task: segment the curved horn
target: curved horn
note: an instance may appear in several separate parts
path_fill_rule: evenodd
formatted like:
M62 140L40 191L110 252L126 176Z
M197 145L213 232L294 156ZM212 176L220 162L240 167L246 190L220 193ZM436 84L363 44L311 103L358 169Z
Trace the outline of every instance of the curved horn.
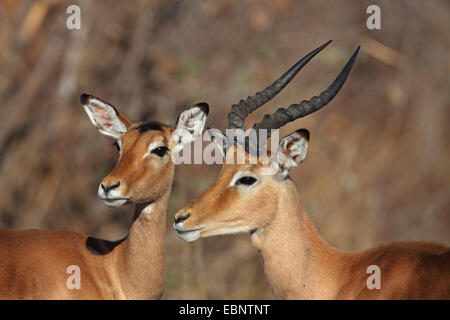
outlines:
M228 129L244 129L244 119L252 112L276 96L309 61L329 44L333 40L330 40L311 52L300 60L294 65L284 74L277 80L262 91L258 92L252 97L248 96L246 100L242 100L237 104L232 105L231 110L228 114Z
M309 100L305 100L297 104L292 104L287 109L279 108L274 114L266 114L260 122L254 124L253 129L258 130L260 129L277 129L292 121L310 114L318 110L329 103L336 95L343 85L351 70L360 48L358 45L358 47L335 80L329 87L318 96L314 96ZM269 137L271 133L270 130L267 130L267 136Z

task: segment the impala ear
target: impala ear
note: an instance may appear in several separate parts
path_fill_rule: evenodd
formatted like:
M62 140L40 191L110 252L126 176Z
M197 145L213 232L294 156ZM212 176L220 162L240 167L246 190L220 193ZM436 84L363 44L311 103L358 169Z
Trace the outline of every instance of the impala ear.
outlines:
M226 158L225 157L226 138L219 129L209 128L208 127L207 132L211 140L214 144L216 149L221 154L222 158Z
M310 136L309 131L305 129L300 129L289 135L285 137L281 140L277 151L275 156L275 160L279 167L279 173L284 176L288 175L290 169L296 166L301 163L305 159L308 147Z
M130 121L126 117L116 110L114 106L95 97L87 94L82 94L80 97L80 101L82 105L89 117L94 126L103 134L114 138L119 139L123 133L127 131L127 129L130 125Z
M182 148L183 144L189 143L201 136L204 128L207 116L209 112L209 107L207 103L199 103L183 111L179 116L176 123L174 131L172 135L172 139L175 143L178 148Z

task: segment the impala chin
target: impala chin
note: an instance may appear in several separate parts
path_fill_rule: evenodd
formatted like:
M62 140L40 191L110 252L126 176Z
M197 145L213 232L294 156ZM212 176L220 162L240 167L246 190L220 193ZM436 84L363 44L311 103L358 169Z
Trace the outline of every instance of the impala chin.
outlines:
M104 204L110 207L119 207L125 204L129 200L126 198L117 198L113 199L109 198L104 198L102 199L104 203Z
M173 229L175 230L178 237L188 242L193 242L199 239L200 237L200 229L187 229L182 227L180 223L174 223L173 225Z
M177 231L177 236L182 239L188 242L193 242L199 239L200 237L200 231L196 230L192 230L194 231Z
M252 231L253 229L248 227L244 227L226 228L222 227L224 228L219 228L214 230L208 231L203 232L202 237L218 236L225 235L229 235L247 233Z

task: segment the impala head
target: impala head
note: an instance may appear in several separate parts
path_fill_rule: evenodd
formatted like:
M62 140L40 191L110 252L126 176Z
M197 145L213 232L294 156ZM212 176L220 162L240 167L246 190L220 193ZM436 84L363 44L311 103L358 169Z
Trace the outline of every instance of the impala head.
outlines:
M132 203L136 204L150 202L157 200L171 187L174 173L174 165L171 158L171 153L181 148L201 135L209 109L207 103L199 103L180 113L174 127L154 122L132 123L112 105L93 96L83 94L80 99L81 103L93 124L101 133L114 139L119 153L119 158L115 167L101 182L98 189L98 195L106 205L114 207Z
M245 152L245 164L224 164L217 180L188 205L177 213L174 218L174 228L179 237L187 241L194 241L201 237L257 231L266 227L271 223L281 201L289 201L287 196L293 189L293 185L289 178L289 171L304 160L307 152L310 134L306 129L301 129L281 139L275 154L263 155L250 149L247 144L243 146L237 142L223 153L227 159L233 159L238 152ZM277 129L287 123L316 111L331 101L341 88L350 72L359 50L359 46L334 82L324 91L320 95L290 106L286 109L280 108L273 114L264 116L261 122L255 124L252 128L266 130L269 137L271 129ZM247 115L271 99L284 88L305 64L331 42L327 42L307 55L298 62L280 78L264 90L233 106L228 116L228 129L244 130L244 120ZM266 141L257 141L257 145L263 145Z

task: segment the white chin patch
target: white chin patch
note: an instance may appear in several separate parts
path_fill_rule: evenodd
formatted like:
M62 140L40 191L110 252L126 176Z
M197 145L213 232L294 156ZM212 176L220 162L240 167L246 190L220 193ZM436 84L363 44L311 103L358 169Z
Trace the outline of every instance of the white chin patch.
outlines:
M114 200L102 199L105 205L106 205L110 207L118 207L124 205L127 201L127 199L118 199Z
M198 230L195 230L191 231L187 231L179 232L181 231L176 231L177 236L183 240L184 240L188 242L193 242L199 239L200 237L200 233Z

